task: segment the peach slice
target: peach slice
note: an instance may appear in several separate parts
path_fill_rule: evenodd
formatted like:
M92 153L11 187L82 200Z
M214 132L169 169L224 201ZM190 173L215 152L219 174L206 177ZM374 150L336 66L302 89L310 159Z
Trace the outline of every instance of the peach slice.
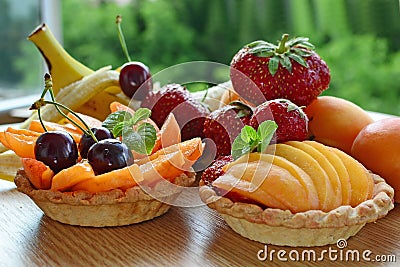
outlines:
M143 176L143 183L147 185L152 185L158 181L165 179L169 181L176 177L180 175L185 171L183 167L185 163L185 159L184 155L179 151L165 155L162 155L155 159L144 164L140 165L140 170Z
M230 190L229 186L238 193L250 199L256 200L258 202L272 208L288 209L294 213L312 209L306 191L301 183L290 172L283 168L276 165L261 161L252 161L254 162L240 163L236 164L230 167L225 174L216 179L213 183L214 187ZM264 170L267 165L268 171ZM281 204L278 206L274 205Z
M307 192L308 200L311 206L311 209L318 209L320 205L319 204L318 194L315 186L310 176L298 166L286 159L280 156L262 153L252 153L243 156L237 160L225 166L225 171L231 167L239 163L252 162L258 161L260 165L263 162L276 165L280 167L285 169L290 172L292 176L296 178ZM262 165L264 169L268 169L268 165Z
M7 140L6 139L6 131L1 131L0 134L0 143L2 143L6 148L11 149L11 147Z
M54 176L51 186L51 190L58 191L67 191L71 189L75 185L83 181L93 178L95 175L93 170L91 166L88 162L80 162L68 168L62 170Z
M90 128L103 126L102 125L102 122L96 118L93 117L82 113L75 112L80 118L84 120L84 121ZM75 116L71 113L69 113L68 112L67 117L75 122L83 128L86 129L85 125Z
M137 182L142 180L143 178L138 165L134 164L126 167L102 174L95 176L89 177L89 178L74 185L71 190L74 191L84 190L93 193L110 191L111 190L121 188L119 189L125 190L132 187L137 185Z
M157 158L162 155L165 155L173 153L177 151L181 151L187 160L190 165L194 164L195 159L196 160L200 157L203 152L204 147L202 143L201 138L193 138L180 143L175 144L161 149L157 151L151 155L147 157L140 159L135 162L139 165L140 165L153 160Z
M335 204L333 187L327 174L325 171L314 158L307 153L302 150L292 146L285 144L281 143L276 145L275 155L283 157L295 164L305 171L312 179L318 193L318 197L320 205L320 209L324 211L328 211L336 208Z
M71 123L64 124L60 124L52 122L44 121L45 127L46 127L48 131L65 131L69 133L75 141L75 142L79 143L82 135L82 131ZM39 120L32 120L29 126L29 130L31 130L39 133L43 133L44 131L43 127Z
M36 136L27 135L14 133L6 131L4 131L4 136L0 137L0 140L3 144L4 145L15 152L15 154L22 158L35 158L34 148L35 146L36 141L38 137ZM4 138L5 142L3 143L2 138Z
M25 129L18 129L10 127L8 127L6 131L10 133L14 133L15 134L29 136L38 137L42 134L31 130Z
M334 153L336 153L345 165L350 177L351 191L351 195L350 206L354 207L366 200L371 198L372 196L374 186L374 182L372 177L366 168L360 163L349 155L344 152L340 150L335 148L331 148Z
M287 206L281 202L276 199L273 195L271 195L263 190L258 189L250 182L245 180L241 180L229 173L225 173L225 174L219 177L213 182L213 186L217 188L222 192L227 192L227 195L236 195L240 196L240 199L244 199L254 201L258 203L262 204L268 207L273 207L279 209L286 210Z
M54 175L54 172L47 166L42 162L32 158L22 158L21 161L25 172L29 180L35 188L40 189L48 189L51 187L52 179Z
M341 183L338 174L333 166L324 155L314 148L308 144L304 142L294 141L290 141L286 144L293 146L302 150L312 156L326 172L333 188L334 196L333 200L335 208L342 205L342 194Z
M157 134L157 139L152 152L153 153L162 148L165 147L171 146L177 144L181 142L181 135L180 128L173 113L170 113L163 124L160 130Z
M342 193L342 205L348 205L350 204L351 196L351 186L349 174L346 168L346 167L340 158L332 151L331 147L323 145L323 144L318 142L312 141L303 141L306 143L312 146L324 155L330 162L334 167L336 171L338 174L340 180Z

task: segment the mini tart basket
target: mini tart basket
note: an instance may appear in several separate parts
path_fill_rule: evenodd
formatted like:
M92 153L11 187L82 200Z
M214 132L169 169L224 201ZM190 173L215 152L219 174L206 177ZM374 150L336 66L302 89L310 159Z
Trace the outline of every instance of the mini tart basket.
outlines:
M329 212L325 212L318 210L312 210L304 212L293 213L288 210L284 210L269 208L263 209L257 205L237 202L236 203L225 197L218 196L214 190L208 186L201 186L200 191L200 197L209 207L217 211L234 231L247 238L256 241L267 244L282 246L302 247L321 246L330 244L334 244L340 239L346 239L358 233L366 223L373 222L380 218L384 217L394 206L393 202L394 190L386 183L384 179L377 175L372 174L375 183L372 199L364 201L354 208L348 205L339 207Z
M144 191L138 186L133 187L125 191L119 189L115 189L107 192L91 193L85 191L63 192L48 190L38 190L34 188L25 174L24 170L20 169L17 173L14 181L19 191L29 196L40 209L49 217L64 224L95 227L120 226L133 224L152 219L166 213L170 207L169 203L176 199L181 192L183 187L191 186L195 180L195 173L185 173L175 178L172 182L181 187L174 187L175 191L169 192L161 201L154 198ZM161 191L164 186L162 181L155 185L155 191L159 186Z

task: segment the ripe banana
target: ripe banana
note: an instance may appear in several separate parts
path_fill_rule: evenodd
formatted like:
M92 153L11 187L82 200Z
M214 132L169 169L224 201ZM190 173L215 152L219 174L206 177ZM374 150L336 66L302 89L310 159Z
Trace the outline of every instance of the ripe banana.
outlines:
M65 50L53 35L49 27L45 24L41 24L28 36L28 40L32 41L41 53L45 60L53 80L53 89L56 95L60 89L94 72L92 70L76 60L68 53Z
M91 116L98 119L102 121L109 115L110 111L109 107L112 102L116 101L121 103L127 105L129 104L129 100L126 96L119 94L111 94L106 90L101 92L89 100L77 109L78 112Z
M77 110L85 103L109 87L119 85L119 72L112 70L108 67L104 67L84 77L78 81L68 85L60 90L56 96L56 101L63 104L73 110ZM41 113L43 120L56 122L62 119L62 115L51 105L47 105L41 109ZM22 124L21 128L27 128L32 120L39 119L36 112ZM106 109L108 111L108 107L98 106L98 110Z
M0 154L0 160L1 164L0 173L0 179L11 181L13 181L15 176L18 169L22 167L21 160L13 151L9 150Z

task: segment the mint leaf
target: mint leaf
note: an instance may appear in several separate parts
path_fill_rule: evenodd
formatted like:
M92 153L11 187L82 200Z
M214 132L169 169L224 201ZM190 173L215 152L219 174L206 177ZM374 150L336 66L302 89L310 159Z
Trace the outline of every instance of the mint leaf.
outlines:
M144 142L139 134L131 129L126 129L124 132L122 142L127 145L130 150L133 150L141 154L147 154L147 151Z
M118 135L114 134L114 126L115 128L117 124L122 123L131 119L133 117L132 116L129 112L123 111L116 111L116 112L109 114L105 120L103 121L102 126L106 128L111 131L114 135L116 137L121 136L121 132L119 132L119 127L121 127L122 126L117 126L118 130L115 131L119 133Z
M111 131L114 137L118 137L123 135L122 134L125 124L124 122L119 122L115 125L114 126Z
M261 123L258 128L257 133L260 139L259 141L259 145L257 147L257 151L260 152L264 152L268 146L278 126L275 121L270 120L268 120Z
M132 127L125 127L123 131L123 142L127 145L129 149L133 150L141 154L146 154L146 155L150 154L153 149L157 137L156 135L156 131L153 125L149 123L143 123L138 126L135 132Z
M233 159L236 159L245 154L249 153L257 146L258 142L258 135L255 129L247 125L242 128L241 132L236 138L232 144L231 154L232 154Z
M149 118L151 114L151 110L146 108L138 108L140 109L136 110L133 116L129 121L132 125L132 126L137 124L140 121L142 121Z
M144 143L147 155L150 154L155 144L155 143L157 136L154 126L149 123L143 123L138 126L137 132L141 137Z
M247 125L243 127L239 135L235 139L232 145L231 153L234 160L238 159L240 157L245 154L250 153L256 149L259 152L264 152L268 146L278 126L274 121L268 120L260 124L257 131L253 128Z
M122 142L126 144L128 148L137 152L141 154L150 154L154 147L157 136L156 130L152 124L141 121L149 118L151 114L151 110L144 108L140 108L132 115L131 113L124 111L119 111L109 114L105 120L102 124L102 126L107 128L113 133L114 137L118 137L122 136ZM136 131L133 129L136 128ZM137 127L134 125L138 125Z

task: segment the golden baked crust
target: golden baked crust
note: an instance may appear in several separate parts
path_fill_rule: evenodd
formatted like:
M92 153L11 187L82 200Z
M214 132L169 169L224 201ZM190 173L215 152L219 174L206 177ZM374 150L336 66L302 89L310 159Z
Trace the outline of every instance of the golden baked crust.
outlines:
M171 206L166 203L170 202L180 194L181 188L192 185L195 180L195 173L182 174L174 179L173 183L182 187L173 187L174 190L165 195L162 201L155 199L144 191L138 186L133 187L125 191L117 189L108 192L90 193L86 191L63 192L48 190L38 190L33 188L23 169L19 169L14 180L18 190L23 193L29 196L46 215L53 219L63 223L74 225L98 227L127 225L148 220L166 213ZM161 182L155 186L163 187L163 183Z
M255 204L235 203L229 199L224 197L218 196L214 190L207 186L200 187L200 197L209 207L219 212L233 230L246 237L263 243L267 243L276 245L299 246L319 246L336 243L338 239L342 238L346 239L355 234L367 223L375 221L384 216L394 207L393 202L394 190L386 183L384 179L375 174L371 174L374 180L374 190L372 199L363 202L354 208L350 206L341 206L329 212L325 212L318 210L312 210L293 214L288 210L284 210L268 208L264 209Z

